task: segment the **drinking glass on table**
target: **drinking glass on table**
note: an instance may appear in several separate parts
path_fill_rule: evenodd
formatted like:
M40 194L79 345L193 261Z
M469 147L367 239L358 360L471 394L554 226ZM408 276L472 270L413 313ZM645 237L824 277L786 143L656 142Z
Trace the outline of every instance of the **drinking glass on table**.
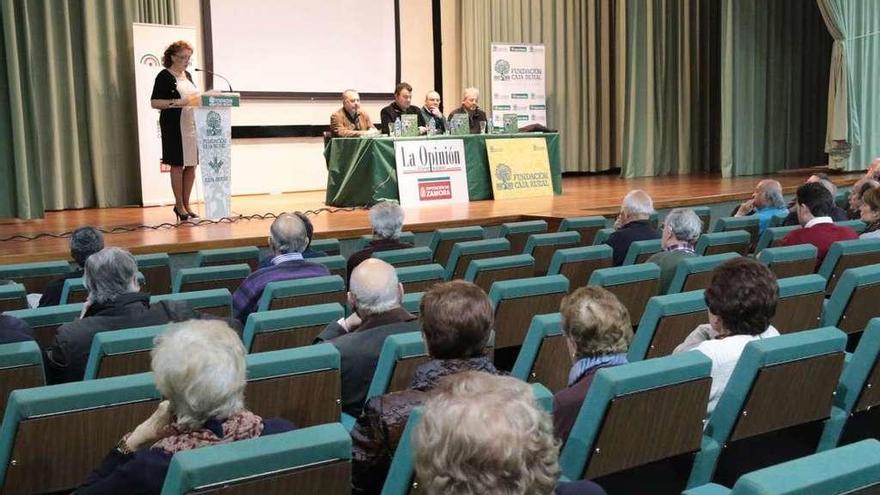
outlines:
M486 132L487 122L485 121L480 121L479 124L480 130L480 134L485 134Z

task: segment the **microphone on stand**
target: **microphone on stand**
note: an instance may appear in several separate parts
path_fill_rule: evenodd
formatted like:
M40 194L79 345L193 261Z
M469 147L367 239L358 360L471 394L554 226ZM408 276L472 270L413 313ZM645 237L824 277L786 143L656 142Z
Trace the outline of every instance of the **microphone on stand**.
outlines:
M227 78L215 72L205 69L199 68L195 68L194 71L199 72L204 72L220 78L227 83L227 84L229 88L229 92L235 92L232 88L231 84Z

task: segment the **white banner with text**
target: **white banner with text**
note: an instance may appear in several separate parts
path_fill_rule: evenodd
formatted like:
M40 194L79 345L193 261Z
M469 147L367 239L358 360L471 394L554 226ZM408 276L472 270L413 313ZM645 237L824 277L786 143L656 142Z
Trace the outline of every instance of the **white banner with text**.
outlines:
M493 123L496 128L504 126L504 117L516 115L519 128L531 124L547 125L546 98L545 46L538 44L491 43L491 52L492 96L491 103Z
M425 140L398 140L394 142L400 203L404 207L424 205L454 203L465 203L469 200L464 147L463 139L427 139Z

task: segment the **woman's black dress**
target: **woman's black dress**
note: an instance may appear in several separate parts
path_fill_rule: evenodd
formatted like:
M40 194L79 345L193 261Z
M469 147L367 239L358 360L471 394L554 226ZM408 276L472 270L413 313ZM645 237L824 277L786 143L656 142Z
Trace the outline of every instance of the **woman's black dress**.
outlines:
M169 108L160 110L160 124L162 144L162 163L171 166L183 166L184 162L182 138L181 133L181 108ZM175 76L167 69L159 72L155 80L151 100L156 99L170 100L182 98L177 89L177 81ZM191 74L186 70L185 75L189 80L193 81Z

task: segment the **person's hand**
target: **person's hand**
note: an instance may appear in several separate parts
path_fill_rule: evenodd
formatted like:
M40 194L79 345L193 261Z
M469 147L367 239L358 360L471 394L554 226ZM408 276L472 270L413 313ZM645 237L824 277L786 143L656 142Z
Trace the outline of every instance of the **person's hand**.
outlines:
M83 319L90 308L93 302L89 299L85 299L87 300L83 303L83 307L81 313L79 317L81 319Z
M754 204L754 200L748 200L740 205L735 214L735 216L745 216L751 213L755 209Z
M344 321L342 325L346 330L347 332L351 332L355 331L359 328L362 323L362 320L356 312L352 312Z
M435 117L441 118L443 117L442 113L439 109L439 107L432 109L431 112Z
M418 127L419 131L419 134L426 134L427 132L427 127L425 126L420 126Z
M616 230L620 229L624 224L624 220L622 214L622 213L617 216L613 225L613 228Z
M134 431L129 435L126 441L127 446L131 451L136 451L154 443L168 435L170 432L168 428L172 421L173 414L168 399L160 402L155 412L146 420L136 427Z

